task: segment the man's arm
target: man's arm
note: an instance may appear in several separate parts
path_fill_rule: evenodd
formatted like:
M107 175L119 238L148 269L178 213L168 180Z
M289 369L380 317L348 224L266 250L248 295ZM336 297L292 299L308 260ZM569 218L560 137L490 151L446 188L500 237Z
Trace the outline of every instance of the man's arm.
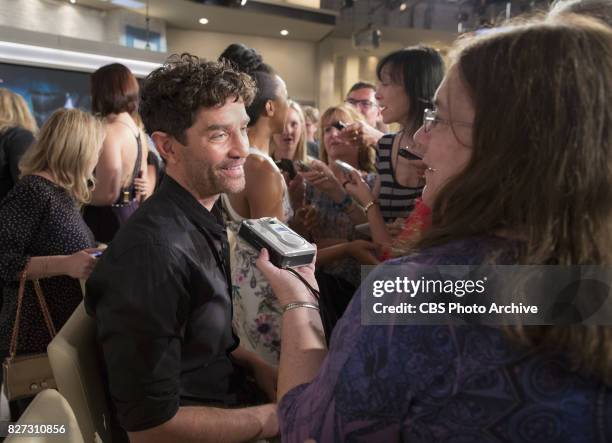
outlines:
M222 409L206 407L180 407L176 415L166 422L158 426L142 431L129 433L130 443L137 443L198 442L202 443L209 442L220 443L241 442L272 437L278 433L278 424L276 412L276 405L272 404L240 409Z

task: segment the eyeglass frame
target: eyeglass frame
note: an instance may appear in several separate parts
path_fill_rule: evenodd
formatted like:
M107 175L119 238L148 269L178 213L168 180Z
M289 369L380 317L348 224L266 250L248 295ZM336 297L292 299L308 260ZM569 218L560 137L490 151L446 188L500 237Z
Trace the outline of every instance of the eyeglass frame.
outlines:
M467 127L472 127L473 123L464 122L460 121L443 119L437 115L438 110L434 107L435 108L425 108L423 115L423 129L425 133L429 133L436 124L441 123L447 125L457 125Z
M346 97L345 102L346 103L353 106L362 106L367 108L378 107L377 103L367 99L360 100L358 99L347 98Z

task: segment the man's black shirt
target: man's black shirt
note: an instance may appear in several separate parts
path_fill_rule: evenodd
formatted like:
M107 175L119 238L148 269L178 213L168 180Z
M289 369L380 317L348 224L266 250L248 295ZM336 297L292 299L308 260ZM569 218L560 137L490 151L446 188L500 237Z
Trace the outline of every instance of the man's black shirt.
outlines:
M101 258L87 283L86 309L96 320L99 340L104 354L111 394L121 426L128 431L144 430L164 423L175 415L180 404L209 403L235 405L237 400L234 391L238 375L228 354L239 344L231 330L232 308L227 235L216 210L210 212L172 178L167 176L158 191L146 201L121 229Z

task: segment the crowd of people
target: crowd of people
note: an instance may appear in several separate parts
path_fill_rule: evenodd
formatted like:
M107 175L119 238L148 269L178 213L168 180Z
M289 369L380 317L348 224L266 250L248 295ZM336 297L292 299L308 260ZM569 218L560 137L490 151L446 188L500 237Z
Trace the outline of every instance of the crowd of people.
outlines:
M507 327L435 325L363 325L361 292L376 279L420 278L424 265L607 265L612 262L612 6L608 0L559 0L545 16L507 23L503 27L458 39L446 62L436 49L419 44L389 53L378 62L376 85L362 80L350 88L343 102L320 111L292 100L284 80L255 49L233 43L213 62L189 54L175 55L139 83L129 69L117 63L102 67L91 75L92 111L58 109L39 129L22 97L0 87L0 358L10 358L11 337L18 337L17 355L44 353L51 338L35 295L42 290L54 328L59 330L82 301L96 325L107 389L119 431L115 438L132 442L281 440L289 442L368 441L515 441L612 442L612 329L606 325ZM238 234L242 221L272 216L318 247L313 264L282 270L271 263L269 250L256 250ZM11 401L11 417L16 420L31 399ZM370 273L363 279L361 267L383 264Z

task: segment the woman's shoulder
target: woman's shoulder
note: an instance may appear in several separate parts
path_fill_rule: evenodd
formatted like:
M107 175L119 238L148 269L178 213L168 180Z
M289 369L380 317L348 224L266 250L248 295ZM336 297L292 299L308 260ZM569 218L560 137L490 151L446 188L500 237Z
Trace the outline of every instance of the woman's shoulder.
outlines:
M38 175L26 175L16 182L15 186L13 187L1 202L1 206L11 206L16 205L20 207L25 205L39 208L44 206L45 202L50 202L54 194L59 188L52 182Z
M378 144L380 146L391 146L397 134L398 133L389 133L385 134L379 139Z
M284 180L278 168L271 159L264 154L251 152L247 158L244 167L248 175L257 176L258 180L272 177L276 180Z

